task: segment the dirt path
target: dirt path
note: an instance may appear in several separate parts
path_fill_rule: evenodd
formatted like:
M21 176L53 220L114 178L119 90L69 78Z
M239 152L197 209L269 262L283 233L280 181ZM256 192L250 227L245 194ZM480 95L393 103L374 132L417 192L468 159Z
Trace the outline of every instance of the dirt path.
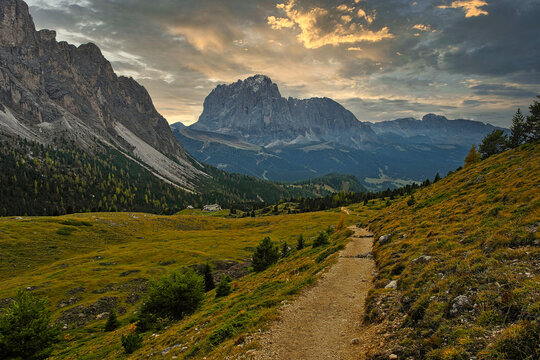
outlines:
M261 360L273 360L362 359L362 339L366 334L362 322L365 298L371 286L374 263L371 258L357 258L356 255L371 252L372 239L366 230L350 227L355 232L345 249L341 252L337 263L312 287L291 304L284 306L280 320L258 340L262 350L257 352L255 358Z

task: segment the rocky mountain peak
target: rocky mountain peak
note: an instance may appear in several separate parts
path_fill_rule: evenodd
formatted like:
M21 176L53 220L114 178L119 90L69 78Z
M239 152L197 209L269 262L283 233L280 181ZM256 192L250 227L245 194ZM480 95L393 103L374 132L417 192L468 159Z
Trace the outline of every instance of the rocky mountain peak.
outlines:
M36 41L35 27L27 5L23 0L2 0L0 3L0 46L5 47L15 47L25 43L30 43Z
M265 146L288 145L326 141L344 141L351 146L360 147L367 141L373 141L376 136L370 128L356 119L352 113L336 102L328 98L314 98L302 100L293 98L286 99L282 97L277 86L269 77L262 75L255 75L228 85L220 85L213 90L204 101L204 109L197 123L191 125L193 129L237 136L255 144Z

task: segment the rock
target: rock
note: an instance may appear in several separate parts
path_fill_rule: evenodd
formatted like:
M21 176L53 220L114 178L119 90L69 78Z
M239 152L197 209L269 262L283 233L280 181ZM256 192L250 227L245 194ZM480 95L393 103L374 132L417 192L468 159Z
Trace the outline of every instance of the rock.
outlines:
M424 255L422 255L412 260L411 263L424 263L429 262L432 258L432 256Z
M50 145L55 137L73 140L77 146L89 152L95 151L98 155L107 143L132 156L136 156L166 178L182 185L191 183L195 176L202 175L201 171L196 169L184 149L175 138L166 120L157 112L146 89L132 78L116 75L112 67L96 45L89 43L76 46L57 41L55 31L43 29L37 32L26 2L20 0L1 0L0 5L0 84L0 97L3 109L8 109L15 126L7 126L3 116L4 112L0 113L0 129L12 135L18 135Z
M352 113L336 102L328 98L315 98L302 100L282 97L276 84L269 78L263 75L255 75L244 80L240 80L229 85L218 85L204 100L203 111L198 121L189 128L197 130L208 131L249 139L250 143L263 146L272 146L292 144L306 144L315 141L329 141L347 145L354 148L359 148L367 141L375 140L376 136L369 126L359 121Z
M395 289L393 290L397 289L398 282L396 281L398 280L393 280L389 282L385 287L385 289Z
M142 270L135 269L134 270L130 270L120 273L121 278L122 277L125 277L131 274L137 273L141 271Z
M390 237L390 235L383 235L379 237L378 241L381 245L387 243L389 241Z
M394 354L390 354L388 358L390 360L394 360L398 359L398 355Z
M182 347L182 344L180 343L165 348L161 351L161 355L164 356L172 350L178 348Z
M356 258L361 258L372 259L374 258L371 252L369 252L365 253L356 255Z
M68 290L67 294L72 296L86 291L86 288L85 288L81 286Z
M360 343L360 339L358 338L353 338L350 342L351 345L358 345Z
M472 308L472 303L469 297L465 295L460 295L458 296L452 300L452 306L450 310L450 314L453 315L457 315Z

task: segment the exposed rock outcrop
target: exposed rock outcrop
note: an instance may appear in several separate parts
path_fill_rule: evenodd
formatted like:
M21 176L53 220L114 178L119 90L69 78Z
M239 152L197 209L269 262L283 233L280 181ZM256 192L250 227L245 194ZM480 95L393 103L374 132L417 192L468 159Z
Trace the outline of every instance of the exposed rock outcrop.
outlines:
M49 142L56 137L71 140L84 149L94 148L100 144L111 145L139 159L168 180L187 188L193 188L193 179L200 173L193 165L189 157L172 133L166 120L157 112L147 91L133 79L116 75L110 63L106 60L97 46L91 43L81 45L77 47L64 42L56 42L56 32L49 30L36 30L27 5L21 0L1 0L0 5L0 105L0 133L13 134L43 142Z
M337 142L356 148L363 148L370 142L378 141L376 136L369 126L357 120L352 113L336 102L328 98L314 98L302 100L282 97L276 84L268 77L261 75L256 75L229 85L219 85L208 95L204 102L204 109L197 123L190 127L194 129L238 136L254 144L270 147L283 145L298 144L326 141Z

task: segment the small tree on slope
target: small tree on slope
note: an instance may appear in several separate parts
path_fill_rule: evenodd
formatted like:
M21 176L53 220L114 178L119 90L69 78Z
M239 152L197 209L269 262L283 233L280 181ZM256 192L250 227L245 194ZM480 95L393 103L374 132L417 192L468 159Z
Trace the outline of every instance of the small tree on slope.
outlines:
M277 262L280 256L278 247L274 245L269 237L265 237L259 244L256 249L252 257L252 266L255 271L262 271Z

